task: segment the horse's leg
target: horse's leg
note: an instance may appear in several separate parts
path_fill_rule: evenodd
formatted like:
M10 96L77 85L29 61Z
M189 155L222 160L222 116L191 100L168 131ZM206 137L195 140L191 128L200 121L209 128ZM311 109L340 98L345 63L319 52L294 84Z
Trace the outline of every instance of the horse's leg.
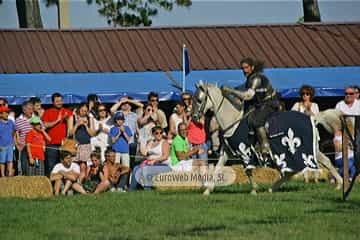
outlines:
M318 162L322 165L327 169L329 170L332 175L333 176L335 177L337 185L336 188L336 190L340 190L342 187L343 183L343 179L336 170L332 164L330 160L326 155L319 151L317 151L317 158Z
M268 190L270 193L278 191L278 190L283 183L291 179L291 177L295 175L297 173L293 172L286 172L284 176L281 175L280 179L279 179L273 183L273 184L269 190Z
M253 170L252 168L250 169L246 169L245 172L249 180L250 184L252 188L250 194L255 195L257 195L258 186L253 177L252 172L253 174Z
M210 174L214 173L213 177L214 176L216 176L218 172L221 172L223 168L223 167L228 159L227 153L226 153L223 148L220 153L220 156L214 172L210 169ZM207 181L206 186L207 184L206 189L203 193L204 195L208 195L212 192L214 191L215 183L213 182L208 182Z

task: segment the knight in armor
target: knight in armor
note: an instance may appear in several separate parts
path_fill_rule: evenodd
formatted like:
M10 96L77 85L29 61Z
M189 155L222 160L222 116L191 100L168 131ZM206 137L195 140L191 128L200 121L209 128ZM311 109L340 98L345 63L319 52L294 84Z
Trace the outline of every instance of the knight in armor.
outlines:
M269 157L270 153L270 146L265 127L265 123L270 114L278 110L279 108L279 103L276 91L272 86L268 78L263 73L263 63L250 58L245 58L240 62L243 72L246 77L246 81L245 84L234 88L223 86L223 93L230 98L233 98L233 101L236 105L236 99L240 100L245 102L249 111L248 118L248 122L250 129L250 131L255 132L260 145L262 157L265 159Z

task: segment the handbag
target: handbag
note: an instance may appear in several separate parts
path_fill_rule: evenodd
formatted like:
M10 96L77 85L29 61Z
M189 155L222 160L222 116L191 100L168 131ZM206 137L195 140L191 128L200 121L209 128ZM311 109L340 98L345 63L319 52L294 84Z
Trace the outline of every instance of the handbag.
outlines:
M79 145L78 141L72 138L64 138L62 141L60 148L60 151L67 151L73 154L77 153L77 150Z

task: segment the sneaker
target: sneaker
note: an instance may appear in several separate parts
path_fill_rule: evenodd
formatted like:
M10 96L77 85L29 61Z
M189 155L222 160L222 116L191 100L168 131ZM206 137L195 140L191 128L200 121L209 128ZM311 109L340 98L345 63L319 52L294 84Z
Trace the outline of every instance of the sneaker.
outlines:
M109 190L112 192L116 192L116 188L114 187L113 187Z
M117 192L126 192L126 190L122 188L117 188Z

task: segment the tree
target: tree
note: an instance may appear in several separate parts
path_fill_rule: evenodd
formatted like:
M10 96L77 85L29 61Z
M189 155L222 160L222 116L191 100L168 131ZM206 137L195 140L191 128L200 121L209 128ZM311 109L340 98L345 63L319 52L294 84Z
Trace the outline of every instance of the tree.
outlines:
M304 21L305 22L321 22L320 12L318 2L318 0L303 0Z
M187 7L191 6L192 2L191 0L87 0L87 4L91 4L95 3L100 6L98 11L100 15L106 17L108 24L114 27L121 26L127 27L134 26L151 26L152 22L151 18L158 14L158 9L164 9L170 12L173 8L174 4L181 6ZM58 0L47 0L47 6L58 4Z
M43 28L43 26L40 13L40 9L38 0L16 0L16 5L18 17L19 25L20 28Z
M152 22L151 17L158 15L158 9L164 9L170 12L173 8L174 4L187 7L191 6L192 2L191 0L116 0L118 1L110 0L94 0L101 8L98 10L99 14L107 18L107 23L115 27L118 26L151 26ZM93 0L88 0L88 3L92 3Z

